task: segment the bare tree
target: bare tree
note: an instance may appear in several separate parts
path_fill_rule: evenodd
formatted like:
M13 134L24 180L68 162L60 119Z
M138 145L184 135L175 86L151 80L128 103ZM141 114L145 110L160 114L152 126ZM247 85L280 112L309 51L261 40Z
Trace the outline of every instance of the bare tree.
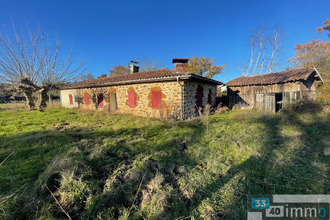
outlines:
M263 26L259 26L256 30L252 31L252 34L248 42L250 49L250 60L238 66L238 67L241 72L243 76L263 74L264 73L270 73L276 70L279 66L278 57L280 53L281 48L282 34L282 29L278 26L274 26L270 32L268 27Z
M35 109L36 105L33 97L33 93L38 93L38 109L42 111L46 106L46 102L48 98L47 93L49 90L54 89L68 82L78 75L78 71L81 70L82 64L72 69L72 49L66 54L63 52L62 43L57 39L53 41L39 29L33 33L28 27L26 31L18 32L13 24L13 37L6 37L0 36L0 81L9 83L19 90L22 91L26 98L30 109Z
M154 58L151 60L147 59L149 58L144 57L141 62L140 72L141 70L141 72L148 71L156 70L162 68L162 66L161 62Z
M92 73L87 73L89 74L82 74L78 77L76 77L77 83L79 81L83 81L87 80L94 79L94 77Z

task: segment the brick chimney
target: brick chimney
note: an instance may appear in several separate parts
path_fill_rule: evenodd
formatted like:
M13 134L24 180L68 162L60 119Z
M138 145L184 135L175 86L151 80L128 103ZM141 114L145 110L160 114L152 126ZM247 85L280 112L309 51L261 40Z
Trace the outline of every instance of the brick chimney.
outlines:
M137 66L133 64L131 64L130 67L130 74L139 72L139 66Z
M176 64L174 66L174 72L187 72L188 70L188 63L189 59L187 58L173 58L172 63Z

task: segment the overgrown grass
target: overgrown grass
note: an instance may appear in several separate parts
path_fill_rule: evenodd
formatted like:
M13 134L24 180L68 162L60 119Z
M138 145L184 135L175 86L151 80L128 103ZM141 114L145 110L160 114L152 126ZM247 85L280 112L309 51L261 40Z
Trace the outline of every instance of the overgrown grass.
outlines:
M188 217L212 219L245 219L247 194L326 194L330 192L329 174L330 156L330 121L329 114L316 105L302 105L275 115L266 115L251 111L233 111L189 121L170 123L150 118L116 114L110 115L103 112L72 110L56 108L49 109L45 112L27 111L0 105L0 184L0 218L19 219L67 219L65 212L73 219L182 219Z

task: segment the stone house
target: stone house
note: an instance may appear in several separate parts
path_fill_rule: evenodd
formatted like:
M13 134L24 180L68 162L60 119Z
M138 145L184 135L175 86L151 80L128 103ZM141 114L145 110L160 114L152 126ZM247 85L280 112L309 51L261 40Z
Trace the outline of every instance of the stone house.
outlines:
M61 100L61 106L69 108L78 108L94 110L102 110L112 113L116 112L121 113L125 113L140 116L148 116L162 118L178 118L185 119L194 117L200 114L199 110L204 108L208 104L214 105L215 103L217 85L221 85L221 82L194 74L188 73L188 63L189 59L175 58L171 62L175 64L174 71L165 68L146 72L139 72L139 68L134 65L130 65L130 74L93 79L72 84L62 88L60 92Z
M291 103L293 103L300 99L307 99L314 100L316 96L316 89L319 84L324 82L316 68L308 68L304 69L297 69L275 73L246 77L240 77L232 80L227 83L228 91L229 105L232 106L238 104L241 106L247 106L250 108L255 108L274 113L279 111L287 106Z

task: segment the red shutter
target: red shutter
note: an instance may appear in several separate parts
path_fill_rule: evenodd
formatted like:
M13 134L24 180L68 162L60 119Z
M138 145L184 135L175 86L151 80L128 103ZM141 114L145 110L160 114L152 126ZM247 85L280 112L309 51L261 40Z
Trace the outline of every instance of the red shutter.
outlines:
M102 93L98 93L97 95L98 101L98 106L104 106L103 99L103 94Z
M128 93L128 103L129 107L136 107L135 96L135 92L133 91L129 92Z
M89 105L89 98L87 93L84 93L84 100L86 105Z
M161 91L152 91L152 108L159 108L161 105Z
M70 105L73 105L73 98L72 94L69 94L69 97Z

